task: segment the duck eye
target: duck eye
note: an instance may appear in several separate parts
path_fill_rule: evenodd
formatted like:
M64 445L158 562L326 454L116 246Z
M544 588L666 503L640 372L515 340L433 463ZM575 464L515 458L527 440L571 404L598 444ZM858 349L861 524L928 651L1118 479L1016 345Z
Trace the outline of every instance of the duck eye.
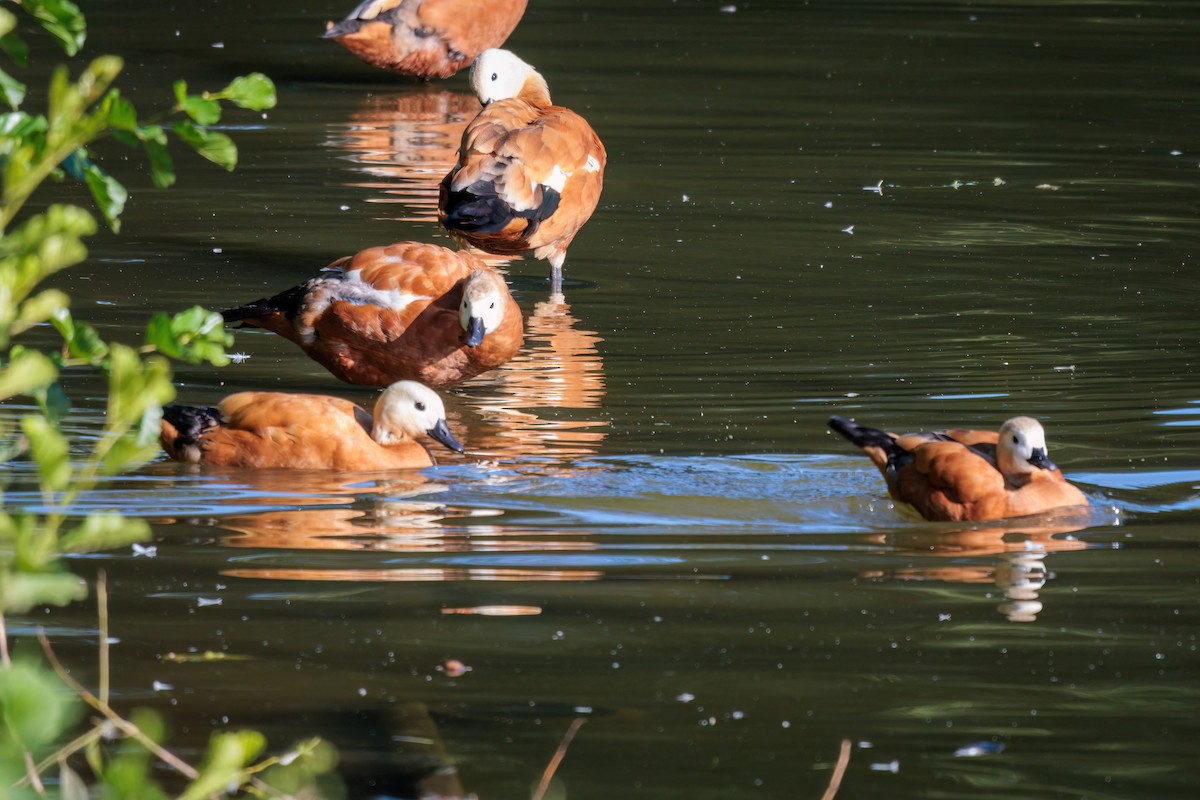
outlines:
M1012 437L1012 442L1015 444L1019 443L1019 438L1015 433Z
M417 410L422 412L426 410L426 406L424 402L418 401L415 403L415 407Z
M494 83L498 78L498 74L494 72L494 73L491 74L491 79Z
M495 305L494 300L489 306L490 309L494 309L495 307Z

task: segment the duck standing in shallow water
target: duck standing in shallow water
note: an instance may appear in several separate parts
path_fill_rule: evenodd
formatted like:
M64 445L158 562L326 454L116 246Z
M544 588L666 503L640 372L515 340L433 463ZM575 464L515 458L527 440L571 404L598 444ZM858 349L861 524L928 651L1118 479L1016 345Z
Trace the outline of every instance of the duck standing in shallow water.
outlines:
M442 181L439 197L439 220L452 236L480 250L499 255L519 255L529 251L551 263L551 292L560 295L563 264L569 244L596 208L602 187L607 152L585 119L566 108L552 105L546 81L535 69L508 51L492 49L481 54L472 68L470 84L484 107L463 133L458 162Z
M234 467L344 470L377 470L419 468L433 465L431 453L415 438L427 434L456 452L464 450L447 427L443 402L433 390L413 381L401 381L387 388L377 400L373 416L355 404L339 398L319 395L260 392L247 392L230 395L215 408L180 406L165 406L161 426L161 443L170 458L185 462Z
M1065 480L1056 466L1049 460L1044 431L1039 421L1029 417L1016 417L1005 422L1000 431L958 430L898 435L863 426L836 415L829 422L832 429L863 450L885 477L891 497L914 507L928 520L983 521L1037 514L1058 508L1090 505L1084 493Z
M516 27L526 8L527 0L365 0L338 24L328 22L324 37L334 39L361 60L373 66L425 79L450 77L469 65L486 49L500 46Z
M518 352L523 340L523 317L503 278L472 255L431 244L405 242L367 249L333 263L326 273L276 295L222 312L225 320L270 330L292 341L341 380L360 385L385 386L402 379L418 380L437 389L459 383L507 362Z

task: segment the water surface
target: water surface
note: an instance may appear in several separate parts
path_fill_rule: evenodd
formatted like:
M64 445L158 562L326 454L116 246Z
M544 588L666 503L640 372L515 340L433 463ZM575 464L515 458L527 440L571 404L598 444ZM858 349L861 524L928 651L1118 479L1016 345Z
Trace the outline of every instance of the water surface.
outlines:
M155 548L76 560L80 575L108 571L118 706L150 705L168 715L177 751L193 759L215 727L263 728L277 747L316 732L339 744L352 796L405 795L431 765L458 764L462 788L483 798L527 796L574 718L586 718L556 776L561 797L820 797L843 739L854 743L841 797L1192 797L1196 783L1200 447L1195 256L1200 12L1186 3L596 3L535 0L509 45L546 74L556 100L586 115L605 142L610 158L602 204L569 251L565 302L547 297L545 264L525 259L506 266L530 333L517 361L448 394L449 417L472 454L415 475L306 475L192 469L161 461L109 485L89 502L151 519ZM231 116L242 164L231 176L180 153L178 187L156 192L135 165L113 165L133 191L122 234L97 236L89 262L63 277L79 316L130 342L153 311L233 305L300 282L336 257L405 238L446 243L433 221L436 186L475 107L464 76L427 86L371 71L318 33L347 8L262 2L246 7L203 0L154 13L125 2L92 7L90 49L126 55L125 91L144 107L167 103L172 78L211 88L252 69L277 79L281 104L265 115ZM903 430L943 424L991 427L1020 412L1044 420L1055 460L1094 500L1091 514L971 528L926 523L888 500L870 464L824 428L832 412ZM373 392L340 384L289 344L266 333L239 332L235 349L250 358L224 369L178 367L179 399L202 404L246 388L336 393L367 404ZM94 604L39 614L64 658L86 673L95 656ZM86 375L69 379L81 440L98 430L101 386ZM450 658L472 668L458 678L438 669Z

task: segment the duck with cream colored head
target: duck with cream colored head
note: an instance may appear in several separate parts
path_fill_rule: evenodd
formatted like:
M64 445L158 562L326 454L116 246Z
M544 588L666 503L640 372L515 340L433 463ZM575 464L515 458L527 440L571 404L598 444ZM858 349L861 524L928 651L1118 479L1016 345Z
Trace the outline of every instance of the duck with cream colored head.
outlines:
M860 425L837 415L829 422L831 428L864 451L884 476L891 496L898 501L910 504L928 520L963 521L983 521L1038 514L1060 508L1089 506L1088 498L1067 480L1048 457L1044 428L1032 417L1016 417L1006 421L999 431L954 430L898 435Z
M601 193L607 152L586 120L568 108L552 105L546 80L532 67L507 50L492 49L481 53L472 68L471 85L484 107L464 131L457 162L440 184L439 221L454 238L488 253L515 256L529 251L551 264L551 293L561 294L562 270L569 244L594 211Z
M433 456L417 438L428 435L458 453L464 450L447 426L443 401L434 391L416 381L400 381L388 387L377 400L373 415L351 402L330 396L265 392L244 392L228 396L216 407L165 406L160 430L162 447L172 459L192 463L233 467L332 470L382 470L420 468L433 465Z
M427 243L403 242L368 249L334 262L321 275L279 294L222 312L225 320L272 331L300 346L304 352L341 380L359 385L384 386L401 379L418 380L436 388L457 384L511 360L523 342L523 317L502 276L470 254Z
M328 22L324 36L340 43L361 60L373 66L424 79L450 77L469 65L483 51L503 44L519 22L527 6L527 0L365 0L339 23Z

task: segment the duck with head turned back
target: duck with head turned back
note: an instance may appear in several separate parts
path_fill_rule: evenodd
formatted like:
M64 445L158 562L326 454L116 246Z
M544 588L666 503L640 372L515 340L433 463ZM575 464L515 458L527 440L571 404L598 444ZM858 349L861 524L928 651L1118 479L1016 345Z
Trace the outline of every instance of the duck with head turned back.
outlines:
M471 64L481 51L501 45L516 27L526 8L527 0L365 0L337 25L329 21L324 36L339 42L361 60L373 66L425 79L450 77Z
M551 292L561 294L562 269L568 246L595 209L601 193L607 153L596 134L583 118L567 108L552 105L546 81L534 68L506 50L491 49L481 54L471 69L471 85L484 107L463 133L458 160L442 182L439 195L439 220L453 237L483 251L500 255L519 255L529 251L551 263Z
M1067 481L1049 457L1043 426L1034 418L1018 417L1006 421L999 431L955 430L899 435L871 428L836 415L829 422L832 429L863 450L884 476L891 496L898 501L910 504L928 520L963 521L984 521L1038 514L1060 508L1089 506L1088 498Z
M221 312L226 321L270 330L299 345L305 352L341 380L362 385L384 386L401 379L418 380L436 388L457 384L511 360L523 342L523 317L503 278L472 255L431 244L404 242L368 249L334 262L323 274L277 295Z
M339 398L319 395L260 392L247 392L230 395L215 408L180 406L165 406L161 426L161 443L170 458L185 462L234 467L342 470L377 470L419 468L433 465L433 457L417 437L428 435L458 453L464 450L448 428L442 399L429 388L412 381L401 381L387 388L376 401L373 416L355 404Z

